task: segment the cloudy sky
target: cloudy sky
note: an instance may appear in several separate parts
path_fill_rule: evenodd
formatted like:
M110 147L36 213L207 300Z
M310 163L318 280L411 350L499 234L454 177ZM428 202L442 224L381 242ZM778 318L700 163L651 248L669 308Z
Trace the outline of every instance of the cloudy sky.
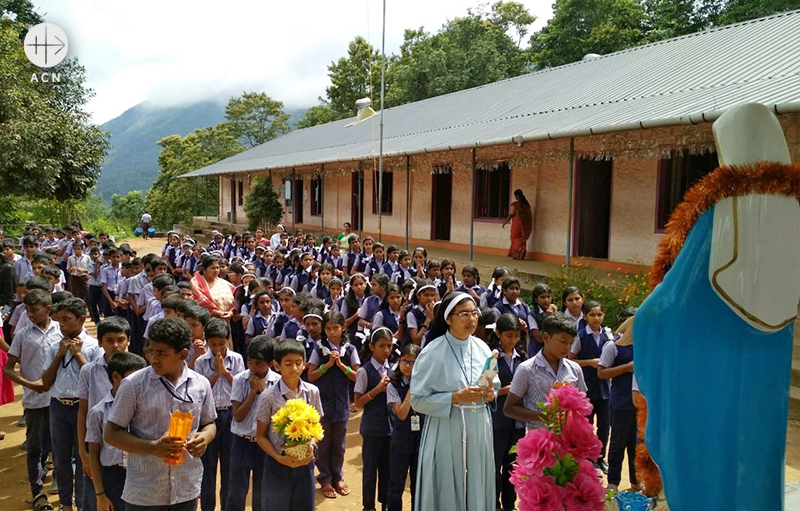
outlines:
M88 107L97 124L110 120L141 101L148 100L166 105L205 99L226 100L244 90L263 91L291 108L314 106L328 83L327 64L346 54L348 42L360 34L377 47L381 46L381 0L315 0L275 2L251 0L195 1L173 0L33 0L47 20L60 26L69 37L69 57L77 56L86 67L88 84L97 94ZM480 0L387 0L386 53L397 53L406 28L424 27L433 33L446 21L480 5ZM538 18L532 30L540 29L552 15L551 0L529 0L521 2Z

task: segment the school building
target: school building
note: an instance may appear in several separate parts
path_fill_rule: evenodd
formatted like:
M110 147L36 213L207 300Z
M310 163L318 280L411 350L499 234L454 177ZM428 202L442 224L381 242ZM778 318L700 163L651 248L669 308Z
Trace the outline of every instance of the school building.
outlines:
M690 185L718 165L710 124L727 109L742 102L759 102L772 108L781 122L794 162L800 161L800 10L667 40L603 56L588 55L582 61L385 110L383 193L378 201L379 116L343 120L296 131L186 175L220 180L219 212L214 224L241 228L246 219L242 204L254 177L272 175L273 185L282 191L286 226L314 232L340 232L344 222L351 222L353 229L401 246L425 246L463 254L471 248L477 260L505 256L509 246L509 228L501 229L515 189L522 189L533 208L534 226L528 245L529 259L561 264L569 257L585 257L601 268L636 262L651 265L667 219ZM800 328L797 324L791 395L792 416L800 419Z
M504 256L509 248L509 228L501 229L515 189L522 189L531 204L534 216L533 233L528 243L528 258L561 263L569 256L590 258L598 267L637 262L650 265L670 214L690 184L718 166L710 124L726 109L741 102L760 102L772 108L779 117L795 160L800 156L800 11L795 11L697 33L602 56L590 55L578 62L386 110L381 205L378 199L379 114L360 120L353 118L295 131L186 175L218 178L220 191L218 221L236 224L247 222L243 204L253 179L269 175L284 201L286 226L318 232L339 232L346 221L357 231L403 245L436 247Z

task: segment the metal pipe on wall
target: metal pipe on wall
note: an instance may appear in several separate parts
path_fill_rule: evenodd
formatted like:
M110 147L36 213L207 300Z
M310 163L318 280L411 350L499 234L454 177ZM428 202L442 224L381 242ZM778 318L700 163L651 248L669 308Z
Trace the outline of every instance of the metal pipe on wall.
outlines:
M292 170L291 184L292 196L292 229L294 233L295 229L295 219L296 215L295 215L297 204L297 197L296 182L295 177L296 175L294 167Z
M410 156L406 155L406 202L405 235L405 250L409 250L409 227L410 205Z
M317 202L320 208L321 224L321 228L322 234L323 236L325 231L324 222L324 164L322 164L320 168L320 195Z
M469 261L473 262L474 246L474 231L475 189L476 156L476 150L474 147L472 150L471 178L470 197L470 232L469 255Z
M568 222L567 237L566 260L566 267L569 268L570 264L571 251L572 247L572 227L573 205L573 198L574 190L573 192L574 170L574 138L570 138L569 153L569 164L568 187Z

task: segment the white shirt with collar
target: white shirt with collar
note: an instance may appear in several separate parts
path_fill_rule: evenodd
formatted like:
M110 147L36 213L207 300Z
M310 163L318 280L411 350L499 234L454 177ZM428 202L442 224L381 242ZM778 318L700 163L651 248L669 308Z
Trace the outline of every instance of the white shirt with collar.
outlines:
M20 372L21 376L27 380L32 381L40 380L44 371L43 366L51 345L60 343L62 336L59 324L53 320L49 320L48 326L43 330L37 325L32 323L17 331L11 344L8 354L19 358ZM24 409L37 409L49 406L50 402L50 392L36 392L24 387L22 403Z
M540 411L538 402L544 402L556 382L563 382L568 383L584 393L587 389L581 367L575 362L566 358L559 360L557 369L555 373L544 355L544 351L540 351L532 358L521 363L514 375L509 392L521 398L523 407L533 411ZM528 429L540 429L545 426L541 421L527 422Z
M600 347L602 343L602 338L604 335L608 341L613 340L613 334L608 327L601 327L600 332L595 333L589 325L586 325L584 329L586 333L591 335L595 342L598 347ZM581 345L580 336L576 336L572 344L571 349L571 353L576 354L580 352L582 346Z
M49 392L52 398L71 399L79 398L79 377L82 367L69 349L61 361L55 379ZM98 357L102 355L102 350L99 346L97 340L89 335L84 328L79 337L82 342L81 351L89 363L93 361ZM49 348L48 354L43 364L43 371L49 368L55 359L60 348L60 339L59 342L51 345Z
M191 413L194 417L190 434L213 422L216 418L213 395L208 380L184 365L183 371L176 384L157 374L152 366L138 371L125 378L119 388L107 420L123 428L129 428L130 433L142 439L155 440L161 437L169 428L171 413L177 410ZM185 502L199 497L203 471L202 460L186 455L183 465L168 465L160 458L144 454L129 453L123 500L137 506L156 506L163 507Z
M218 409L231 408L231 399L232 383L226 377L221 375L216 380L212 388L215 406ZM195 365L196 372L206 377L209 381L216 371L216 358L213 352L209 348L207 351L196 360ZM240 354L232 350L226 350L226 354L223 358L225 366L229 373L233 376L243 372L245 368L243 360Z

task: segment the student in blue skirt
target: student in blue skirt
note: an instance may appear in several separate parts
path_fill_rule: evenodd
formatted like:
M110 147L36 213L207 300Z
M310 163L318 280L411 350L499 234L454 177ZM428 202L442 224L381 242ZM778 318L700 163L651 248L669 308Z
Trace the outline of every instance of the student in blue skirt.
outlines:
M362 490L362 504L365 511L375 510L375 499L376 483L378 488L378 501L385 506L387 502L391 429L388 412L386 390L390 381L389 356L393 348L392 333L387 327L373 331L361 354L364 362L358 372L354 389L354 396L356 407L364 409L359 430L362 436L362 461L363 467Z
M506 511L514 511L516 495L510 476L517 455L509 452L525 434L525 423L504 416L503 409L515 373L522 362L527 358L526 351L521 339L521 327L515 315L505 313L498 318L493 332L488 343L490 348L498 350L498 374L501 386L497 399L497 407L492 414L496 478L497 508Z
M324 414L322 422L325 438L319 443L316 465L319 472L317 479L326 498L336 498L337 493L345 497L351 490L343 480L343 468L346 443L347 426L350 415L350 398L349 387L350 381L355 381L360 365L360 360L355 346L347 341L344 330L344 316L336 311L328 311L323 318L324 338L317 342L308 364L308 380L319 388Z
M410 472L410 482L412 510L415 502L417 466L420 438L424 415L417 412L411 407L410 383L414 364L422 348L414 344L407 344L401 352L398 364L398 369L391 377L387 390L387 402L392 423L392 430L390 444L390 460L388 498L388 511L402 511L402 496L405 486L407 476Z
M571 349L570 357L581 366L587 388L587 396L591 402L593 409L589 417L589 422L595 422L597 436L602 443L602 450L600 458L594 463L604 472L608 472L608 466L605 460L605 454L610 428L610 416L609 401L610 391L608 379L599 379L598 374L599 360L605 344L613 341L613 336L610 330L602 324L606 316L601 303L594 301L587 301L582 308L586 325L578 329L576 337Z
M487 288L485 293L481 296L479 306L493 308L498 301L502 299L502 283L505 278L511 275L510 269L504 266L497 266L493 271L492 276L492 280Z
M493 309L496 318L499 318L501 314L508 313L512 314L517 318L521 328L521 335L524 346L529 342L528 337L528 327L534 320L528 305L519 299L521 289L520 280L516 277L511 276L504 279L502 285L502 290L503 298L496 303ZM528 346L528 353L537 354L541 349L541 345L537 341L533 340L534 346Z
M540 283L535 285L532 292L533 304L531 308L532 322L528 325L531 338L536 341L536 345L529 341L529 346L528 355L532 356L536 354L531 352L531 348L543 343L542 336L540 330L545 318L557 313L557 307L553 302L553 295L550 286L544 283Z
M615 493L618 489L621 479L622 465L627 450L630 483L635 490L640 489L636 473L635 460L637 437L636 409L633 403L632 388L634 367L633 358L633 344L619 343L620 335L614 341L605 343L598 364L598 378L607 380L611 378L611 386L609 403L611 412L611 436L608 455L608 489ZM619 319L620 324L635 314L636 307L627 307L620 312Z

